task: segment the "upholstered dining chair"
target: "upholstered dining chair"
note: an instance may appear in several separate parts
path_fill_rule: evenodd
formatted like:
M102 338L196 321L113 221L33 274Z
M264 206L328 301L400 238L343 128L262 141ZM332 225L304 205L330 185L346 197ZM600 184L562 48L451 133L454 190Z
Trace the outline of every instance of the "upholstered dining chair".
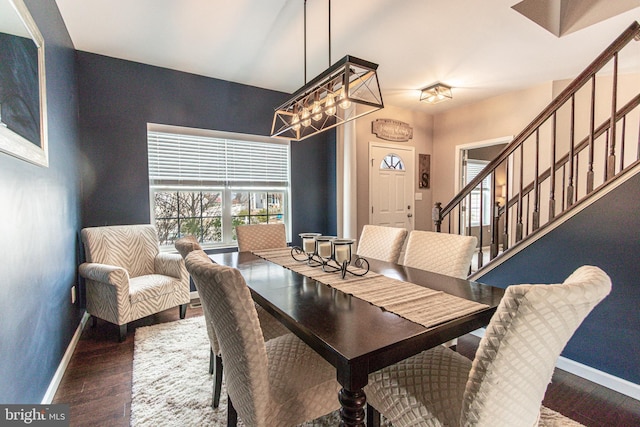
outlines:
M210 345L210 352L209 373L214 375L212 401L212 408L218 408L221 394L223 370L223 366L220 348L211 320L212 316L207 305L202 304L204 315L206 319L206 327ZM258 305L256 305L256 308L264 339L266 341L290 332L281 323ZM175 243L175 247L182 257L185 258L193 251L201 251L202 249L195 236L189 235L178 239Z
M180 306L180 318L184 318L190 298L189 278L182 259L178 254L160 253L158 239L155 227L149 224L136 224L85 228L81 230L81 237L84 247L86 261L79 266L79 274L86 279L86 310L93 318L93 325L98 317L119 326L119 340L124 341L127 333L127 323L173 307Z
M286 230L284 224L278 223L272 223L270 224L248 224L236 226L236 231L238 247L238 252L252 251L264 249L282 248L287 247Z
M293 426L319 417L339 408L338 393L339 388L334 368L293 334L287 334L264 342L261 327L250 292L239 270L213 263L203 251L192 251L185 259L186 267L195 282L203 304L207 309L219 343L224 366L228 397L228 425L235 426L238 414L245 425L261 427L280 426Z
M368 258L397 263L403 247L408 231L403 228L381 226L368 224L363 227L358 243L356 254L361 257Z
M446 233L413 230L409 234L407 242L403 264L406 266L460 278L467 278L471 262L477 243L477 238L473 236L464 236Z
M551 379L556 361L565 345L586 316L611 291L611 280L601 269L593 266L584 266L579 268L561 284L543 285L513 285L508 287L481 340L473 362L461 355L443 346L438 346L370 375L368 385L365 389L368 403L383 414L395 427L408 426L537 426L540 408L547 386Z

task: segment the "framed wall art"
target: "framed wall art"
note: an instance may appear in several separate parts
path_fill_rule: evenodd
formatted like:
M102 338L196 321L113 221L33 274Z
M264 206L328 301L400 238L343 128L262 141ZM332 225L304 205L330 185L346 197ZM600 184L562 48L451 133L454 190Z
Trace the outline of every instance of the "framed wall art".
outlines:
M45 66L44 55L44 40L23 0L0 0L0 152L5 153L40 166L48 166Z
M419 168L418 172L419 176L419 188L424 189L430 189L430 154L419 154Z

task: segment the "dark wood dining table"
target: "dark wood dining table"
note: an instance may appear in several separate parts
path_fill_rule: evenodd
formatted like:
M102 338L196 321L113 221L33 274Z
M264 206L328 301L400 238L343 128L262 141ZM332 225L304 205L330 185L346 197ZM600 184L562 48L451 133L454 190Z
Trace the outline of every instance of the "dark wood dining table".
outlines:
M368 381L369 374L425 350L449 341L487 325L504 293L503 289L479 283L406 267L396 264L369 259L370 270L389 277L416 284L487 305L479 311L456 318L428 328L377 306L259 257L247 251L210 255L211 259L217 263L239 269L246 281L255 302L264 308L332 365L336 368L337 380L342 387L338 397L341 404L341 426L365 426L366 397L363 389Z

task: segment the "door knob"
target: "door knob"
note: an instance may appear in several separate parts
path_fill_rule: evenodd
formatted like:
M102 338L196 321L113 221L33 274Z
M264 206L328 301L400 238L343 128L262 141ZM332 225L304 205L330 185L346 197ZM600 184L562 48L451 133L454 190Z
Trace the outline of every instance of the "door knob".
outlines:
M412 213L408 213L407 216L408 218L409 216L409 218L413 216Z

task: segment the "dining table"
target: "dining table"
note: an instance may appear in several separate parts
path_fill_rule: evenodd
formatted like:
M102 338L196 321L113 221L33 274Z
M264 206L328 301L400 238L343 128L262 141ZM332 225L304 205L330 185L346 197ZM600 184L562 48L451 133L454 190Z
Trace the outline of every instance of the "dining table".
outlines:
M351 269L355 274L327 271L313 262L295 260L295 249L285 248L278 251L234 252L208 255L214 262L239 269L246 282L254 301L277 319L336 369L337 380L341 387L339 393L341 426L365 426L366 395L364 389L371 373L483 327L488 324L504 293L504 289L468 280L456 278L368 258L368 269ZM386 301L399 296L403 300L401 305L394 305ZM424 300L414 296L424 294Z

